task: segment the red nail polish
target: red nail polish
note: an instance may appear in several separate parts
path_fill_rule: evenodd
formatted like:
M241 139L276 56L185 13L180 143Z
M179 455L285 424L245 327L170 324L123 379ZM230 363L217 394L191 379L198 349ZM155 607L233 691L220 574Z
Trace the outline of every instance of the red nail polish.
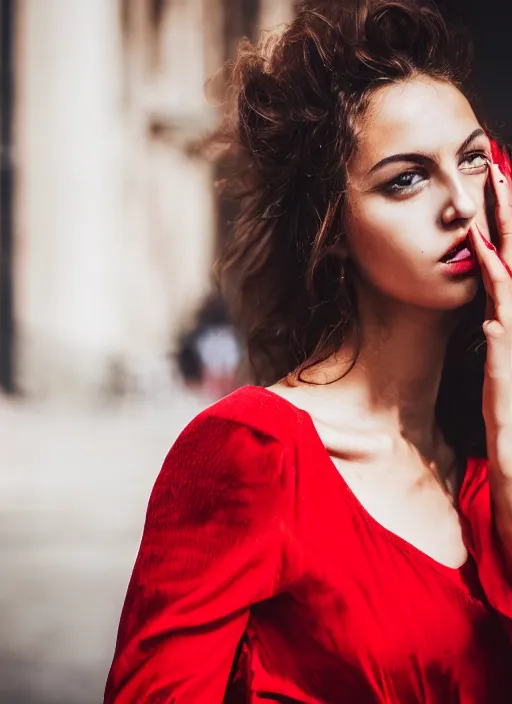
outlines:
M484 236L477 224L476 228L480 236L484 243L487 248L493 251L496 251L496 247Z
M475 224L477 230L486 247L490 250L495 252L498 257L505 268L510 277L512 278L512 270L509 266L503 259L495 246L484 236L479 227Z
M491 151L492 162L496 164L497 163L499 162L500 156L500 150L495 140L491 139L490 141Z
M508 156L506 152L500 148L495 140L491 140L491 148L492 162L498 166L502 175L506 177L505 178L509 184L512 184L512 166Z

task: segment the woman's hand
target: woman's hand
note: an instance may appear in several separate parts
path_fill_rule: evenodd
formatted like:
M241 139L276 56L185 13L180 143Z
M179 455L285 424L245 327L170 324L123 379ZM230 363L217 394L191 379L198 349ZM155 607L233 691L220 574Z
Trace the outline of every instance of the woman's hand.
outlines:
M499 234L499 250L488 240L475 223L471 230L473 244L481 269L487 296L486 319L483 326L487 341L487 359L485 369L483 393L483 413L486 429L489 463L495 472L512 482L512 195L509 164L494 146L495 161L501 160L501 167L494 162L490 167L490 179L496 195L496 221Z
M475 223L471 229L472 242L481 268L482 276L487 295L486 319L483 326L487 342L487 354L483 390L483 413L486 429L488 464L488 475L493 507L493 516L505 557L507 568L512 580L512 178L508 160L502 164L502 169L495 163L490 166L490 177L496 196L496 221L499 234L499 245L498 249L487 239ZM497 152L502 162L506 159ZM493 146L493 157L497 150Z

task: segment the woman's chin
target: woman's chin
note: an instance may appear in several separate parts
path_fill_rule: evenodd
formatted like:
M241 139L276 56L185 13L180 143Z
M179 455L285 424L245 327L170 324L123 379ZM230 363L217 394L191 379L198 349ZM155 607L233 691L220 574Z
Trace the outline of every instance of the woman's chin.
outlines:
M438 289L437 295L438 303L435 307L444 310L454 310L463 307L472 301L476 296L479 286L479 278L475 277L468 277L451 283L447 285L446 283Z

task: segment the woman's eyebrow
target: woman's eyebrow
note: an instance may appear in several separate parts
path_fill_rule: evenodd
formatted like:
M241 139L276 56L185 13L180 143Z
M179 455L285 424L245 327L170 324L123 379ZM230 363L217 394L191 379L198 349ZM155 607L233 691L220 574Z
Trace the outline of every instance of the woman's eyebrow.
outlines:
M378 169L390 163L399 162L426 163L433 160L424 154L416 153L400 153L384 158L372 167L368 173L371 174ZM478 137L485 136L485 131L481 128L477 128L467 137L457 150L457 155L459 155L466 150L471 143Z

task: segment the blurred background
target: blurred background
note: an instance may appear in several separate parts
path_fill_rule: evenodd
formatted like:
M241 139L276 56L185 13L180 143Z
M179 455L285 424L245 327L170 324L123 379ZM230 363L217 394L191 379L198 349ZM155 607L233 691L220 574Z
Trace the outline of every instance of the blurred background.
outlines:
M203 408L248 380L241 368L241 347L212 284L211 265L227 234L233 213L216 195L214 183L222 174L193 148L199 139L219 122L224 86L223 64L235 55L237 42L293 18L295 0L0 0L0 702L8 704L92 704L100 702L114 647L119 614L140 539L149 493L166 453L181 429ZM466 2L443 2L443 11L473 27L477 49L477 82L493 125L510 141L512 112L509 72L512 62L509 30L494 0ZM204 90L209 76L218 75Z

